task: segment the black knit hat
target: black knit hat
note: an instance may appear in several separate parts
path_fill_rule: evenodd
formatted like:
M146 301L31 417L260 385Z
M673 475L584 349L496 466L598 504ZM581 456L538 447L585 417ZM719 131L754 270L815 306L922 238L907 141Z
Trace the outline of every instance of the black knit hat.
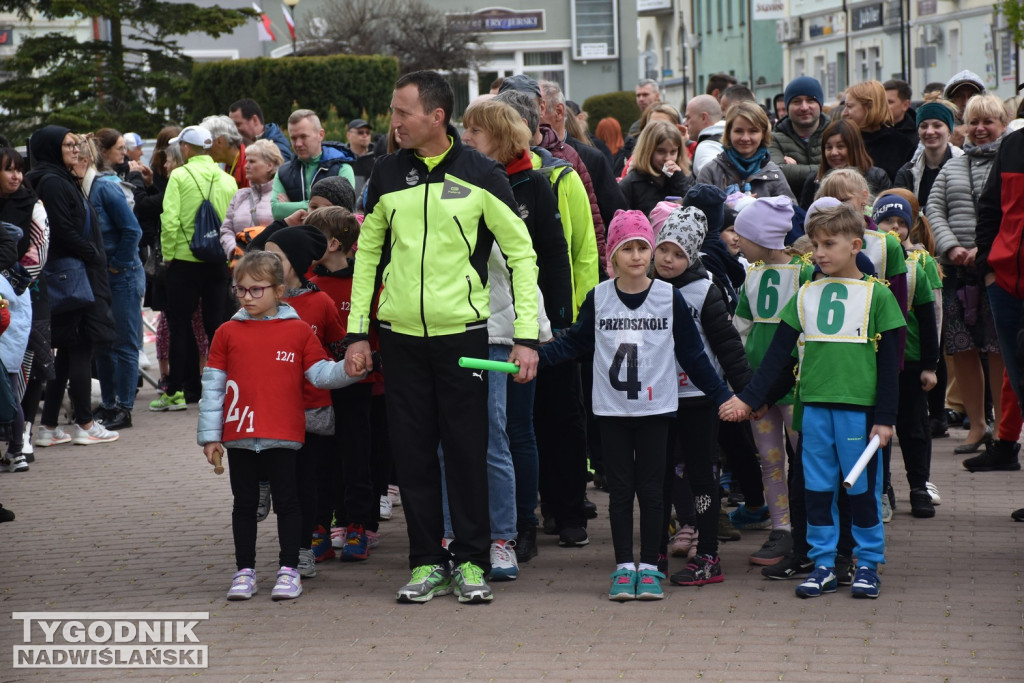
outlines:
M356 199L354 189L348 180L340 176L330 176L316 181L311 188L309 197L321 196L328 200L332 205L342 207L354 212Z
M696 184L689 189L683 199L682 206L692 206L701 210L707 218L709 237L716 237L720 234L724 221L724 204L727 194L720 188L707 184Z
M322 258L327 250L327 239L321 231L309 225L299 225L275 231L267 241L276 244L286 256L295 272L300 279L304 279L313 262Z

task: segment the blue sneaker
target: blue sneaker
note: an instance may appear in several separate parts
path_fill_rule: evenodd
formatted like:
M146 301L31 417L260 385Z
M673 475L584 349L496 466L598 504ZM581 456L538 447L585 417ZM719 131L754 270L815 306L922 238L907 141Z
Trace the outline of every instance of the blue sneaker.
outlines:
M645 569L640 571L638 574L635 593L638 600L658 600L663 599L664 595L660 580L666 578L664 573L657 571Z
M615 601L628 601L636 599L638 574L635 570L627 569L619 569L611 575L612 582L609 594L609 599Z
M741 530L748 529L767 529L771 528L771 522L769 509L767 505L757 508L751 509L744 503L738 506L737 509L729 513L729 517L731 521L736 528Z
M867 598L874 599L878 597L880 586L880 580L876 571L865 566L857 568L853 583L851 587L851 593L854 598Z
M316 564L328 560L334 559L336 555L330 541L329 531L322 526L317 526L312 536L311 546Z
M348 525L345 541L340 553L340 558L342 562L367 560L369 554L368 539L364 527L361 525Z
M836 592L838 583L834 568L819 566L811 572L805 580L795 588L795 592L797 596L802 598L813 597L817 597L824 593L832 593Z

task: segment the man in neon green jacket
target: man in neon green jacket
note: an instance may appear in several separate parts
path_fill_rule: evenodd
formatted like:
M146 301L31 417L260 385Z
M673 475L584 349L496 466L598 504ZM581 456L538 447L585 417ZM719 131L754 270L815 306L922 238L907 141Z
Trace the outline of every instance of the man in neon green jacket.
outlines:
M224 319L226 298L225 294L229 280L226 254L224 261L217 263L202 262L191 253L190 245L195 229L195 217L202 201L209 198L221 220L226 214L228 205L238 188L235 180L216 165L209 153L213 141L209 131L199 126L189 126L169 142L179 144L185 165L172 170L164 196L161 218L161 250L167 266L166 287L169 294L165 308L170 336L169 373L166 392L150 404L150 410L160 412L186 409L186 396L191 401L197 400L201 391L198 352L191 324L192 316L201 300L204 327L209 340Z
M355 369L358 356L369 358L370 308L379 264L383 266L379 308L381 356L388 383L386 395L392 450L409 528L411 581L397 592L398 602L421 602L456 591L460 602L489 602L493 596L483 577L489 568L490 532L488 505L487 454L488 429L487 374L457 367L459 356L488 357L489 291L487 285L487 262L495 241L505 256L514 295L515 344L508 360L519 365L516 382L528 382L536 375L538 328L537 266L531 239L522 221L504 169L498 163L463 145L450 121L455 95L446 80L436 72L420 71L401 77L393 93L391 130L402 150L378 159L367 185L366 214L360 233L348 322L349 344L345 367ZM439 545L444 532L439 444L443 447L448 500L454 538L446 550Z

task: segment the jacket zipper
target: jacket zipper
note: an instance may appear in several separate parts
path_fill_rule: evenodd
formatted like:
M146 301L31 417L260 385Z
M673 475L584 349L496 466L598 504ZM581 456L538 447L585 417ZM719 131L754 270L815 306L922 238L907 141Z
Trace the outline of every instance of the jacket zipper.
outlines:
M467 300L470 306L474 312L478 320L480 316L479 310L473 305L472 298L472 285L470 275L465 276L467 282L468 290Z
M472 250L465 233L457 216L453 218L459 230L460 234L466 245L469 258L472 256Z
M428 170L427 178L424 187L423 226L423 236L421 252L420 273L420 303L421 321L423 328L423 333L424 337L429 337L425 317L425 309L424 305L425 289L424 281L425 273L425 254L427 242L428 224L428 208L429 194L430 174Z

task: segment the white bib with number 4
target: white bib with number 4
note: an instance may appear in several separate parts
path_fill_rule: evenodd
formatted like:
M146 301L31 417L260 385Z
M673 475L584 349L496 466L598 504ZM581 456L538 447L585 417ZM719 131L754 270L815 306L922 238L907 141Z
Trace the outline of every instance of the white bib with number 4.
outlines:
M804 285L799 292L797 306L801 324L807 341L828 342L868 343L868 327L872 290L875 283L871 281L842 278L825 278Z
M796 293L799 287L799 279L802 266L800 264L756 265L748 268L744 286L754 323L779 323L781 311Z
M595 323L595 342L593 364L593 410L595 415L611 416L656 415L674 412L678 406L676 386L677 379L673 332L673 310L674 288L665 281L654 280L643 304L633 310L622 303L615 289L614 281L610 280L598 285L594 291Z

